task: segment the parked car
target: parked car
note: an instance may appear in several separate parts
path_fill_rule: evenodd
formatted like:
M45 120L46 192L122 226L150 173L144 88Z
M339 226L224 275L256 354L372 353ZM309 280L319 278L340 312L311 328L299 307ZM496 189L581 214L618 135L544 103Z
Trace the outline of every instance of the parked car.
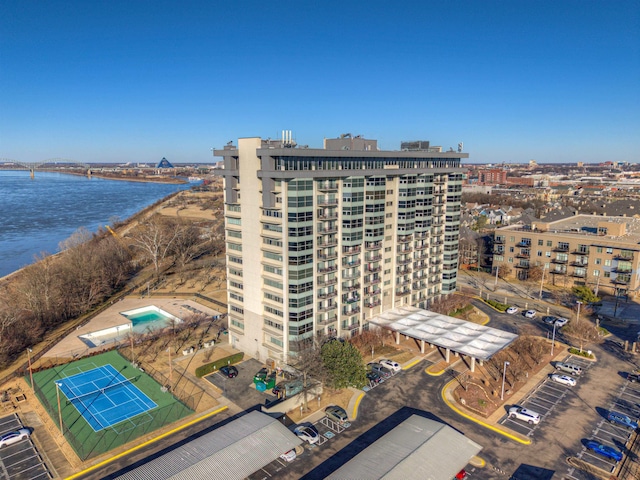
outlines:
M626 415L613 411L609 411L607 415L607 419L610 423L619 425L628 428L635 430L638 428L638 423Z
M383 359L379 361L380 364L394 372L397 372L401 370L401 367L399 363L392 360L387 359Z
M392 374L391 370L385 367L379 363L373 362L366 365L373 371L386 378L390 377Z
M319 434L317 430L308 426L301 426L294 429L294 433L301 439L311 444L316 444L319 440Z
M371 371L366 373L367 378L371 383L378 384L384 381L384 380L377 372Z
M572 377L567 375L563 375L553 374L551 377L552 381L568 386L575 386L577 382L575 378Z
M524 316L527 318L531 318L531 319L535 318L536 314L536 311L534 310L526 310L528 311L524 312Z
M555 323L556 327L560 328L566 325L569 321L568 319L563 317L560 317L556 319Z
M518 312L518 308L514 306L512 306L508 308L506 310L507 315L508 314L514 314Z
M464 480L466 477L467 479L467 473L463 468L454 478L454 480Z
M348 417L346 411L341 407L333 405L334 406L329 406L325 408L325 412L326 416L337 423L341 424L348 421Z
M627 373L627 380L631 382L636 382L640 381L640 375L637 373Z
M293 449L280 455L280 459L281 458L287 462L289 462L293 461L296 457L297 456L295 450L296 449Z
M222 366L219 371L222 374L228 378L234 378L238 375L238 371L236 367L234 366Z
M555 366L556 370L571 374L571 375L578 376L582 374L582 368L579 366L574 364L561 362L556 362Z
M542 321L546 324L552 325L557 321L557 317L553 316L544 316L542 319Z
M540 414L533 411L520 406L514 405L508 410L509 418L528 422L530 424L538 424L541 418Z
M8 446L30 437L31 432L28 428L23 428L16 431L13 431L5 434L0 437L0 448Z
M621 460L623 455L620 451L612 447L604 445L596 441L588 441L586 444L586 448L590 449L596 453L608 458L615 460L617 462Z

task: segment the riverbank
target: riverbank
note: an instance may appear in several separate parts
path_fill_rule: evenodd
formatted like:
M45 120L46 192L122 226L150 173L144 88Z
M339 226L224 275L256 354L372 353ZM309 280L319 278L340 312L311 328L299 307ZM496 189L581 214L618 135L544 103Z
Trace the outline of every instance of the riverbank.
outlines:
M108 180L114 180L136 182L158 183L169 184L186 184L190 181L175 177L171 177L157 176L157 175L141 177L124 174L120 175L101 173L97 173L92 171L91 176L93 178L98 178ZM87 173L55 170L43 169L40 171L45 171L51 173L57 173L73 175L86 177Z

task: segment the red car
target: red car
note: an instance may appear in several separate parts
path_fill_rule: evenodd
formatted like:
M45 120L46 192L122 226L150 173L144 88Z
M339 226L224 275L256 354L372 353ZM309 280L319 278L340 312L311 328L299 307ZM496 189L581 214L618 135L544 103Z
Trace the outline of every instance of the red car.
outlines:
M466 478L467 476L467 474L465 470L463 469L455 476L455 480L462 480Z

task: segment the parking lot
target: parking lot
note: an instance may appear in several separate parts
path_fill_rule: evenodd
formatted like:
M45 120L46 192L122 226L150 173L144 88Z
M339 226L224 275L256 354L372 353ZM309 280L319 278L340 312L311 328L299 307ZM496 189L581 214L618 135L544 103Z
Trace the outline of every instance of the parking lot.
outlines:
M632 430L607 421L606 416L609 411L614 411L627 415L632 419L637 420L640 414L640 384L627 382L626 379L621 379L622 384L609 405L596 409L599 415L594 420L593 434L586 440L594 440L604 445L612 447L625 453L627 444L632 434ZM588 464L612 473L617 465L615 461L596 454L582 445L582 449L577 452L575 456ZM583 472L570 468L565 478L576 480L586 479Z
M47 468L35 447L31 439L28 439L0 448L0 478L8 480L42 480L51 478ZM18 416L14 414L0 418L0 436L12 431L18 430L24 427Z
M539 383L519 405L526 408L534 411L540 414L542 418L538 425L531 425L516 419L509 419L507 411L499 421L500 424L528 437L532 437L538 428L543 428L545 423L553 415L553 411L563 400L572 388L552 381L550 377L547 377ZM588 374L588 370L594 363L577 356L569 355L563 362L571 363L582 367L583 371L582 377ZM578 382L582 381L578 378Z

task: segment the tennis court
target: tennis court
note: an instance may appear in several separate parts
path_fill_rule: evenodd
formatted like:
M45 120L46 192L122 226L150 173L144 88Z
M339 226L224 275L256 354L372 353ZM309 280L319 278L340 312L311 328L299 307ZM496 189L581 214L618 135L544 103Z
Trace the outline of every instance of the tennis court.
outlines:
M60 390L96 432L117 424L155 408L157 405L135 386L133 382L137 381L138 377L127 378L123 375L129 370L135 373L134 369L124 366L120 373L112 365L108 364L58 380L56 384ZM65 372L66 376L71 372ZM137 425L141 419L137 419Z
M33 373L34 387L36 395L66 439L82 461L104 453L191 414L194 412L147 374L134 366L114 350Z

